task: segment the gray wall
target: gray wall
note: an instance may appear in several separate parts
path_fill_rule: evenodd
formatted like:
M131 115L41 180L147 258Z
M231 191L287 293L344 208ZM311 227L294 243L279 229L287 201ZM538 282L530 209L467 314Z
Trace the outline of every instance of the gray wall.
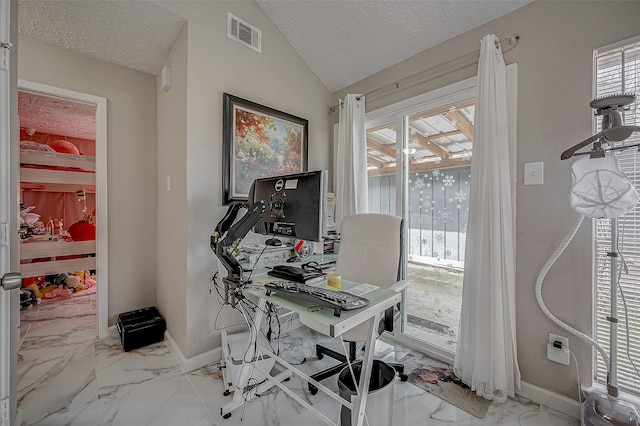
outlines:
M187 328L186 319L186 300L187 260L186 256L187 230L187 105L187 25L185 24L165 60L165 64L171 68L171 89L166 92L161 90L161 76L157 75L157 107L158 119L157 166L157 298L158 306L166 321L169 333L180 347L186 347ZM170 191L167 190L167 180L170 176Z
M538 386L576 399L576 374L574 366L565 366L546 360L547 333L569 335L544 316L535 301L534 286L539 271L560 242L576 217L567 200L570 184L569 162L559 160L560 152L592 135L592 116L589 102L593 96L593 52L595 48L638 35L640 31L640 1L537 1L406 60L352 86L333 94L333 104L346 93L364 93L479 48L481 37L491 32L502 38L512 34L520 34L519 44L505 53L506 63L519 63L518 135L517 156L518 181L517 192L517 258L516 299L518 358L523 380ZM591 220L586 220L575 239L549 273L543 287L543 296L548 306L557 316L587 334L591 334L593 306ZM438 77L426 83L367 101L367 112L475 75L477 64ZM578 359L583 382L589 381L592 364L590 346L571 335L570 346ZM523 163L544 161L544 185L524 187L523 182Z
M21 36L19 40L18 78L30 81L107 98L108 213L109 275L109 324L114 324L118 313L155 304L156 294L156 90L154 77L134 70L73 53L68 50Z
M186 72L186 96L172 94L173 88L167 95L179 97L179 102L186 100L186 139L182 137L183 117L178 115L177 125L180 129L178 139L170 141L159 130L160 156L158 186L163 187L167 172L177 173L176 183L172 174L172 190L177 183L179 194L159 196L159 203L165 203L164 197L177 197L182 206L171 210L175 217L159 211L158 230L165 230L176 223L181 232L169 231L176 239L179 250L166 244L158 244L158 265L175 264L179 271L172 272L173 282L160 275L163 308L185 321L186 337L174 335L185 357L190 358L220 346L219 330L215 329L214 322L219 309L215 291L209 293L211 269L217 264L209 245L209 234L227 210L222 204L222 105L224 91L232 94L309 120L309 169L327 169L329 165L329 118L330 94L255 2L219 1L214 2L188 1L166 2L161 0L160 5L187 19L186 56L179 38L168 60L173 62L186 60L186 68L179 64L179 73ZM250 49L226 36L228 11L262 30L262 54ZM237 322L233 309L225 308L219 319L227 324ZM166 164L164 155L169 152L175 153L171 166ZM159 108L164 108L164 94L158 93ZM168 298L169 291L176 292L175 300ZM174 124L159 122L160 129Z

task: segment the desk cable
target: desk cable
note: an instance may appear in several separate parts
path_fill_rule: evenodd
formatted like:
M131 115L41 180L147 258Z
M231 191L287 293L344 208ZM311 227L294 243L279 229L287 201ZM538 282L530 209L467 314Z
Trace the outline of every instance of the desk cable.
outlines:
M248 280L250 280L253 272L255 269L263 254L268 246L266 243L265 243L263 248L261 252L260 252L253 265L249 274ZM271 235L271 239L274 239L276 235L275 232ZM263 235L269 236L268 232L267 234Z

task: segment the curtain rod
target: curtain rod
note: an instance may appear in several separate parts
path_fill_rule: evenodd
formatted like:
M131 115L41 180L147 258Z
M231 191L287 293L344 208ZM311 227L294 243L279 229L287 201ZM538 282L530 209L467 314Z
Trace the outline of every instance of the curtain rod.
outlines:
M451 63L467 57L473 55L481 53L479 49L443 62L420 71L407 77L401 79L358 96L355 98L359 101L362 96L367 96L390 87L395 87L395 89L399 89L402 82L416 77L422 74L427 73ZM500 40L496 41L496 48L504 42L508 42L511 47L518 43L520 36L515 34ZM329 108L329 114L334 113L338 110L338 105L335 105Z

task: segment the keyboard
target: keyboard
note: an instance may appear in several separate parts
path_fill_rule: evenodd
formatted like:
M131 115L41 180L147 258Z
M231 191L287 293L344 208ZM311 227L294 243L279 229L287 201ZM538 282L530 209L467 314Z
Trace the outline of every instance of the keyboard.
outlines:
M369 300L361 297L337 291L312 286L295 282L281 280L268 283L264 285L267 291L267 295L274 293L285 298L299 299L309 301L334 310L334 316L339 317L342 310L347 311L362 308L369 305Z

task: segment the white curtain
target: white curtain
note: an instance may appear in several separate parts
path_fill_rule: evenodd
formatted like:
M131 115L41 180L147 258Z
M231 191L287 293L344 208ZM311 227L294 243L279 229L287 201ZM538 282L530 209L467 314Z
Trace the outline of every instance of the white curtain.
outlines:
M368 189L365 114L365 99L363 95L347 94L340 107L337 141L335 147L334 190L336 197L335 221L339 229L342 219L348 215L368 212Z
M520 387L520 374L517 362L515 305L515 222L517 65L505 66L501 50L494 35L487 35L482 39L477 81L469 214L466 244L461 318L454 367L455 374L474 390L476 395L502 403Z

